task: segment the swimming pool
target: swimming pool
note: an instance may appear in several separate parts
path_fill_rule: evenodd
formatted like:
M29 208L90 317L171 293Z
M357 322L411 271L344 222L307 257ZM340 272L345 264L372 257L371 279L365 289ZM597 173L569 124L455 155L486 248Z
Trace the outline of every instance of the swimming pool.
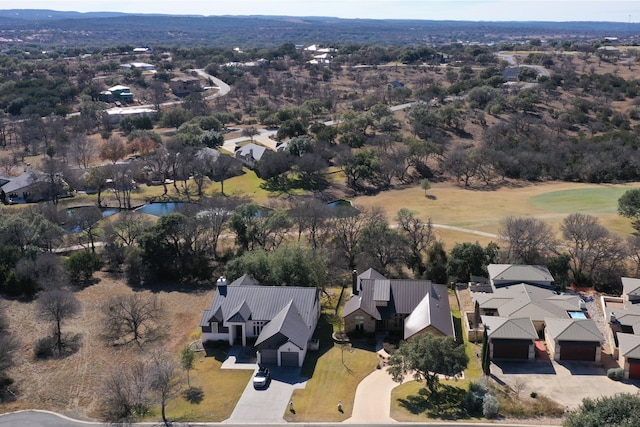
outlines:
M585 312L581 311L568 311L569 316L574 319L587 319L587 316Z

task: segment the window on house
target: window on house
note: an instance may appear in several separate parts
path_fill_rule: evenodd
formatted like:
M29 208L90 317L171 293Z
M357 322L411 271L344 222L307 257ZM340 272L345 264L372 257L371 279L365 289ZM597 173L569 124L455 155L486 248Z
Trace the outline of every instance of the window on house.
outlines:
M355 318L355 329L360 331L364 330L364 316L358 315L356 315Z
M267 322L265 321L254 321L253 326L253 334L254 336L258 336L261 332L264 326Z
M210 326L212 334L213 333L218 333L218 322L210 322Z

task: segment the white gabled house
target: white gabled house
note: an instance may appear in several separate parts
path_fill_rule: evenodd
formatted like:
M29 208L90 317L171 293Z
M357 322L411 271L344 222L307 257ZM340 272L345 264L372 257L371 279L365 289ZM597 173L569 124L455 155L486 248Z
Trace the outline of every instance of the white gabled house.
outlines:
M258 363L267 365L290 366L302 366L304 359L317 324L320 313L319 291L314 287L274 286L263 286L246 274L228 285L223 277L218 280L216 292L211 307L204 311L200 324L202 335L202 342L225 340L231 345L253 346L257 349Z

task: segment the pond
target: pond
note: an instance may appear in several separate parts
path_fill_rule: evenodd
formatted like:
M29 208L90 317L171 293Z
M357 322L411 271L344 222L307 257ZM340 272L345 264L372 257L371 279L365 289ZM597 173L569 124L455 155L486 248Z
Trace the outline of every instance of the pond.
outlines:
M340 199L327 203L327 206L336 210L336 216L354 216L360 213L360 211L352 205L351 201L343 199Z
M192 204L184 202L153 202L145 205L135 210L136 212L143 213L155 216L161 216L181 211Z
M82 227L78 225L74 217L75 216L84 212L90 212L88 211L96 208L93 206L81 206L79 207L68 208L66 211L67 219L62 226L66 233L72 234L81 231ZM121 211L120 209L116 208L100 208L102 218L106 218L111 216Z

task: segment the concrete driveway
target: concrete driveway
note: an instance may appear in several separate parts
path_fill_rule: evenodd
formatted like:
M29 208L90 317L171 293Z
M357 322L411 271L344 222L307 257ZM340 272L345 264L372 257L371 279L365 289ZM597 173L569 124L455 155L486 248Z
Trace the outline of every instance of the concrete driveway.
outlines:
M269 367L272 379L268 388L263 390L255 390L250 380L230 417L224 423L245 424L259 424L284 423L283 415L287 409L293 390L305 387L307 379L299 376L300 368L278 367ZM257 370L257 364L254 369Z
M596 398L625 392L636 394L639 390L640 381L630 381L618 382L607 378L605 369L598 365L587 362L559 362L553 360L524 363L520 362L503 362L499 361L491 364L491 370L492 376L514 388L517 383L523 384L524 388L521 393L528 394L534 391L550 398L571 409L577 408L584 398Z

